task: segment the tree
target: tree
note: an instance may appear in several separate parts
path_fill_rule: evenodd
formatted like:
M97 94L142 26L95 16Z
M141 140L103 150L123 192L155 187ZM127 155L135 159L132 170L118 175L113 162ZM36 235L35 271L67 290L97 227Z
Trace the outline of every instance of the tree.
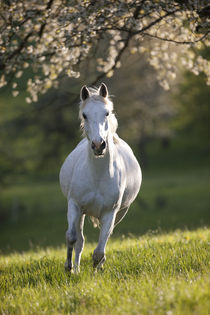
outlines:
M147 156L147 145L154 139L163 141L165 139L170 139L173 133L170 126L170 123L175 113L170 100L170 95L163 90L160 86L155 75L155 70L150 66L148 64L144 55L140 57L136 54L131 54L128 50L122 58L122 66L115 71L113 78L109 79L110 89L116 94L116 100L113 98L117 116L119 119L119 126L118 133L124 140L128 141L135 150L137 155L140 155L141 163L142 165L146 166L148 161Z
M58 172L59 167L67 155L81 139L82 132L79 132L78 105L78 100L75 101L84 78L75 80L67 78L62 80L59 90L52 89L47 93L39 98L38 102L29 104L25 103L21 94L14 100L5 93L4 97L1 96L0 101L1 114L0 117L0 132L1 136L0 149L2 158L0 162L1 166L0 173L7 181L18 174L49 174ZM146 160L146 150L145 145L155 137L162 138L170 135L169 121L173 113L172 105L168 98L169 93L165 93L159 85L153 68L149 66L144 55L140 58L138 54L131 54L128 49L122 57L122 66L116 70L112 78L104 80L109 86L109 91L112 97L113 92L116 96L112 98L119 123L118 132L120 136L131 144L138 154L139 148L141 153L141 164L143 159ZM93 62L90 63L88 69L91 70ZM82 73L85 73L85 67L83 66ZM71 86L71 93L69 93L69 86Z
M150 63L157 71L158 78L163 88L168 89L170 79L175 77L177 67L181 64L195 73L205 72L208 84L210 84L210 70L209 61L201 56L200 49L205 45L209 46L209 15L210 7L207 0L179 0L173 1L149 0L103 0L99 1L93 0L25 0L21 1L15 0L2 0L0 6L0 69L1 73L0 86L4 86L13 79L13 96L18 95L17 81L29 66L35 74L27 80L27 87L30 97L26 98L27 102L37 101L39 93L45 93L49 88L58 86L58 80L63 76L76 77L80 76L80 65L83 61L95 56L97 69L100 73L91 83L95 83L105 76L111 77L115 69L120 66L121 57L128 47L134 52L146 52Z
M209 145L210 123L209 125L210 117L209 95L210 89L204 83L204 79L203 75L196 76L189 72L184 73L184 80L179 84L179 88L177 92L175 97L177 109L178 114L175 121L177 130L186 130L195 138L199 139L199 141L202 145L204 144L205 148L209 149Z

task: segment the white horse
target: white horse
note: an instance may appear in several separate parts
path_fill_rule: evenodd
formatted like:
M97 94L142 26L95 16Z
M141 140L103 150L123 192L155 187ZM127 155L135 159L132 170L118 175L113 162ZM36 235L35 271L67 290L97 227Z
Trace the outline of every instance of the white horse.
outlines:
M85 137L69 155L66 159L60 171L60 180L61 188L68 201L68 229L66 233L67 247L67 260L65 264L65 269L71 271L73 266L72 261L72 257L73 247L75 250L75 262L73 271L78 272L79 270L81 254L84 246L83 228L85 215L89 215L100 224L100 234L98 244L93 254L93 266L100 269L105 261L105 250L107 242L115 226L122 220L138 193L140 188L142 176L140 167L131 149L126 142L119 138L116 133L117 125L117 121L113 111L113 105L108 96L108 91L106 85L102 83L98 90L93 89L89 89L85 86L82 87L80 95L81 99L79 116L80 114L81 125L84 130Z

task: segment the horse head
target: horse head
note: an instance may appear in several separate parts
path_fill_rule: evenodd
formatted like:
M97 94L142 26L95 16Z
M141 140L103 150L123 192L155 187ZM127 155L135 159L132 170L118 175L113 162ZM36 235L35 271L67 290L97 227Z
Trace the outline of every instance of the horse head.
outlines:
M113 112L113 104L109 98L108 90L105 84L103 82L98 89L90 89L85 86L82 87L80 94L81 101L80 106L80 113L81 125L84 131L85 135L89 141L90 146L93 152L95 157L102 157L105 155L108 145L109 138L112 137L113 139L113 135L116 131L117 127L117 121Z

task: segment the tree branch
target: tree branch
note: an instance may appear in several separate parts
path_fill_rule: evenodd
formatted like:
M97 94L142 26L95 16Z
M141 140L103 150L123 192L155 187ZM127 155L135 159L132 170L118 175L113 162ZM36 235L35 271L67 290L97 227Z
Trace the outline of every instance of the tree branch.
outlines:
M122 55L128 46L131 38L132 38L132 36L130 33L127 38L124 42L124 46L123 47L118 53L118 54L115 59L114 64L110 69L105 72L102 73L96 77L96 79L89 85L95 85L111 71L115 70L116 67L118 62L121 59Z
M20 53L25 46L29 38L32 36L33 32L28 33L26 36L25 36L23 40L19 45L19 47L15 50L6 58L6 62L5 63L0 63L0 70L4 70L6 66L6 63L7 61L12 59L12 58Z
M41 26L38 34L40 38L41 38L47 23L46 22L41 25ZM47 5L46 10L49 10L51 8L54 1L55 0L50 0Z
M203 40L204 39L205 39L210 32L210 31L207 31L204 35L200 37L200 38L193 41L179 41L171 39L163 38L156 35L153 35L149 33L145 33L144 31L143 35L146 36L158 39L159 40L170 42L177 44L191 45Z
M132 33L132 36L137 35L141 33L142 33L150 28L156 24L157 24L165 18L169 16L174 14L175 13L179 11L179 9L176 9L176 10L169 12L167 12L164 16L160 17L154 21L147 25L143 28L140 30L136 31Z

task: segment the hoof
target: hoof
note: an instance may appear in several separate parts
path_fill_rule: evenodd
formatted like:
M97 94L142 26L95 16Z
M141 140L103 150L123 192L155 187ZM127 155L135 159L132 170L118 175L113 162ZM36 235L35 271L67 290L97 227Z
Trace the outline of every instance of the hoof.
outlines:
M78 266L74 266L73 271L74 274L79 274L80 272L80 267Z
M69 262L66 262L64 266L65 272L69 273L73 273L73 271L72 266L67 263Z
M94 261L93 264L93 268L96 269L97 267L97 270L102 270L103 269L103 265L105 261L105 257L104 257L99 261Z
M97 265L95 268L93 265L93 273L95 274L99 273L103 273L104 271L104 266L102 265Z
M100 270L106 259L106 258L103 252L100 252L94 251L93 256L93 267L94 269L97 268L97 270Z

